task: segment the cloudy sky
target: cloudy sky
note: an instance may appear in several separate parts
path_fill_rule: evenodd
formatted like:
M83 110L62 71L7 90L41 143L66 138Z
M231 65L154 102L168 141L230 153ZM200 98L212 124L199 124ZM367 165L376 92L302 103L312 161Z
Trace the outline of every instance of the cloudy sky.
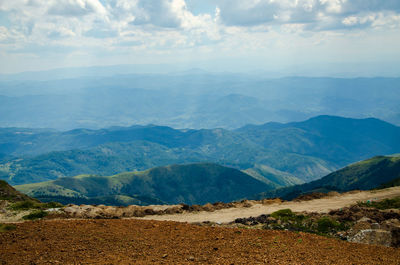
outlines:
M392 73L394 68L400 69L400 0L394 0L123 0L0 0L0 73L5 73L66 67L101 65L132 64L174 64L185 65L189 68L198 66L223 71L238 70L249 71L256 70L269 71L302 68L312 70L327 67L334 71L360 66L380 70L379 74Z

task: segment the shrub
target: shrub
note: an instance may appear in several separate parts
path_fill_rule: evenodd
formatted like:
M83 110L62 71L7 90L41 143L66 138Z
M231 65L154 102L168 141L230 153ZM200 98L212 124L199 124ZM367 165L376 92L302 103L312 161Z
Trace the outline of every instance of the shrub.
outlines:
M358 202L359 207L360 206L367 207L371 207L383 210L386 209L400 209L400 197L398 197L391 199L387 199L380 201L376 201Z
M294 213L289 209L283 209L272 213L270 216L277 219L288 219L296 217L296 214Z
M64 205L58 202L49 202L45 203L42 203L42 209L56 208L60 208L64 206Z
M36 203L33 201L26 200L28 201L17 202L11 205L10 208L14 210L26 210L30 209L35 208Z
M63 207L63 205L57 202L53 202L43 203L27 200L28 201L17 202L11 205L9 208L13 210L22 210L37 209L41 209L58 208Z
M317 228L318 232L325 233L327 233L335 230L339 228L340 226L340 224L336 221L333 220L328 217L321 217L317 222Z
M16 225L12 224L0 224L0 232L5 232L9 231L14 230L16 229Z
M39 211L35 211L27 215L22 217L25 220L33 220L40 219L48 215L48 213L42 210L37 210Z

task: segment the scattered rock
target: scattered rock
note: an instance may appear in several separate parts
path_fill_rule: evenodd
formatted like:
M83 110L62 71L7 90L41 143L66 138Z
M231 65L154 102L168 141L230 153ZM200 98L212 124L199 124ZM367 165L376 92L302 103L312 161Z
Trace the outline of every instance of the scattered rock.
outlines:
M380 229L381 228L379 224L380 223L372 223L371 225L371 229Z
M392 235L390 231L383 230L379 229L365 229L367 230L362 230L353 236L349 237L348 240L349 242L360 243L375 245L381 245L386 246L388 247L392 245Z
M329 196L326 193L316 192L312 193L306 194L301 195L293 200L294 201L307 201L317 199L323 198Z

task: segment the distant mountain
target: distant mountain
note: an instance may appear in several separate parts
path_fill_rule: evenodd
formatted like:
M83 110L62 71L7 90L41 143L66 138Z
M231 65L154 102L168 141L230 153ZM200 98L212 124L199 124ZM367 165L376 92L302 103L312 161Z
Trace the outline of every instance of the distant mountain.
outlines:
M197 164L175 165L155 168L140 172L131 172L105 177L89 175L84 175L68 178L60 178L53 181L15 186L17 190L44 201L48 200L66 202L72 202L78 200L88 201L95 200L109 204L115 203L118 196L126 198L120 200L119 204L129 204L133 201L137 204L148 204L156 202L162 202L170 204L184 203L191 204L202 204L219 201L228 202L244 198L252 194L271 188L267 185L238 170L210 163L195 163Z
M115 127L98 130L79 129L71 131L61 132L46 130L7 128L0 129L0 153L5 154L0 162L0 177L13 185L46 181L83 174L92 174L105 176L127 171L142 171L153 167L166 165L199 162L212 162L242 170L275 188L307 182L315 180L343 166L377 155L384 155L400 152L400 127L375 119L353 119L329 116L319 116L302 122L283 124L274 123L257 126L247 126L235 131L221 129L179 130L163 126L145 126Z
M253 141L262 145L266 148L286 152L312 156L336 163L342 166L357 161L373 156L395 153L400 149L400 127L388 123L374 118L362 119L354 119L323 115L312 118L303 122L299 122L283 124L273 123L257 126L246 126L237 130L244 137L253 139Z
M300 179L288 173L280 171L265 165L261 165L257 164L254 167L244 170L244 172L258 180L276 188L280 186L290 186L298 184L302 184L305 182Z
M7 78L0 77L0 127L18 127L51 128L62 130L70 130L76 128L98 129L113 126L120 126L156 124L179 128L207 129L219 127L227 129L235 129L250 123L257 124L273 121L282 122L299 121L322 114L360 118L375 117L395 124L400 125L399 92L400 78L319 78L303 77L267 78L261 75L253 75L191 71L178 74L150 74L138 73L139 67L132 71L126 66L121 66L111 70L107 67L102 67L87 69L68 69L37 73L18 74ZM151 66L144 66L148 71Z
M367 190L379 187L392 181L396 182L400 177L400 155L396 155L392 156L379 156L366 160L352 164L344 168L334 172L318 180L308 183L284 188L280 188L272 191L268 191L257 195L255 198L279 197L285 199L292 199L297 197L302 194L314 192L340 191L361 190Z

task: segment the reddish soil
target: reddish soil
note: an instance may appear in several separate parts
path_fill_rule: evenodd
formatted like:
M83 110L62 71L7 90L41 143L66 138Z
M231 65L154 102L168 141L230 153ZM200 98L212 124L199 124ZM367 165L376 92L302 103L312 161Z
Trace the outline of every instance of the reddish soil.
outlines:
M0 233L0 264L147 264L151 263L172 264L192 263L213 264L261 264L265 263L276 264L400 264L400 249L366 245L356 244L309 234L278 231L199 226L182 223L127 219L119 220L53 220L19 223L14 231Z

